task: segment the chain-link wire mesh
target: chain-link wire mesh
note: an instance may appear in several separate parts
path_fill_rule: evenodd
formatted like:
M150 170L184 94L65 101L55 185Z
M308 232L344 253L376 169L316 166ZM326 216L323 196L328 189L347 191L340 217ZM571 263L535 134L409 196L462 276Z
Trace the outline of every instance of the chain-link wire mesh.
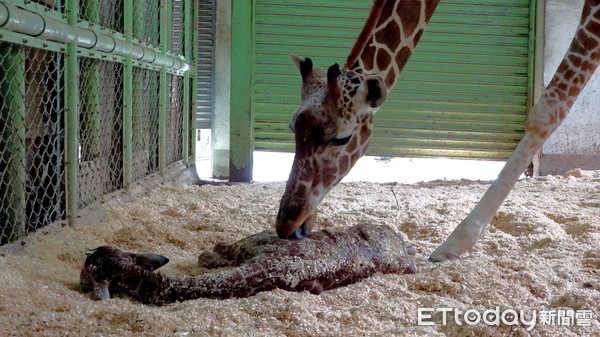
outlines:
M0 42L0 132L2 136L0 142L0 244L11 242L34 230L64 218L64 198L63 151L64 145L62 116L63 104L61 97L63 90L63 76L64 58L62 54Z
M122 188L122 153L123 69L122 64L112 62L89 59L80 59L80 92L79 137L80 141L79 160L79 208L84 207L97 200L104 194Z
M167 161L172 163L183 159L182 153L183 129L183 84L182 77L176 76L168 75L168 83L170 84L169 97L169 113L167 127L167 132L168 136L167 143Z
M133 179L138 180L145 176L158 170L158 124L159 112L158 108L159 104L159 86L160 74L154 71L140 68L133 68L133 128L133 148L132 152L133 162Z
M93 1L80 1L79 10L79 17L80 17L87 21L95 24L99 24L112 30L122 33L124 28L123 21L123 0L95 0Z
M68 200L76 199L77 211L101 199L106 195L161 169L159 159L162 155L167 166L183 160L184 137L183 122L184 78L182 74L152 66L135 63L132 72L127 72L123 59L100 53L82 53L77 56L78 68L77 83L67 83L67 61L69 53L65 45L58 47L16 31L6 35L0 27L0 245L12 242L37 229L58 221L65 221L70 213ZM163 41L171 54L182 54L184 43L184 0L134 0L132 14L134 43L140 43L159 52L161 28L167 33L168 41ZM125 34L124 0L79 1L79 21L86 21L85 26ZM67 97L77 97L77 139L66 142L69 125ZM35 2L45 7L24 5L42 17L52 10L67 13L64 2L40 0ZM77 174L75 187L67 178L69 155L65 149L75 141ZM168 27L160 27L161 5L168 3ZM132 86L132 97L124 97L124 85L129 80ZM131 104L132 116L128 123L124 109L127 104ZM132 159L129 163L124 149L131 149ZM167 86L162 88L160 78L167 75ZM186 143L192 150L193 131ZM160 96L166 97L166 106L160 107ZM126 181L126 167L131 171L131 181ZM165 153L159 153L161 138L164 142ZM130 143L123 137L129 131L132 136ZM161 120L167 121L164 128L158 127ZM189 96L196 98L194 90ZM194 117L190 110L190 123ZM161 129L167 132L160 136Z

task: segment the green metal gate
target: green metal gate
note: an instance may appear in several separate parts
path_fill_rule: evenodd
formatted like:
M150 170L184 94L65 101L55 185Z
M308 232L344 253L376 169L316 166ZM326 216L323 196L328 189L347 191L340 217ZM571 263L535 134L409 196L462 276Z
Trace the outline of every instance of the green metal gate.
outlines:
M535 0L448 0L441 2L413 56L404 70L388 100L376 115L374 136L367 154L408 157L442 157L499 160L506 159L522 136L529 102L533 64L533 42L535 22ZM372 1L302 0L287 0L281 1L255 0L254 53L254 81L255 149L293 151L293 137L288 127L291 115L298 105L300 94L300 78L289 59L289 52L310 57L324 68L335 62L343 63L369 12Z

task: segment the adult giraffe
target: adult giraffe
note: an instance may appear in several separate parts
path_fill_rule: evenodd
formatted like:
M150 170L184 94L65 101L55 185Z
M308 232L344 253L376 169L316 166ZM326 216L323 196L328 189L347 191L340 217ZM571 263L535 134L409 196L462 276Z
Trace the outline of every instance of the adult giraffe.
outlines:
M300 238L309 234L315 222L318 206L326 194L342 179L365 152L370 140L374 114L385 100L420 38L439 1L435 0L375 0L367 21L342 69L335 63L326 73L314 66L309 58L291 57L302 75L301 103L290 125L295 134L296 149L293 164L277 217L276 228L278 235L285 238ZM543 144L566 117L570 108L600 62L600 0L585 0L580 23L569 48L553 78L529 113L524 135L497 178L469 215L460 223L443 244L430 255L430 261L437 262L456 258L473 247L522 173Z

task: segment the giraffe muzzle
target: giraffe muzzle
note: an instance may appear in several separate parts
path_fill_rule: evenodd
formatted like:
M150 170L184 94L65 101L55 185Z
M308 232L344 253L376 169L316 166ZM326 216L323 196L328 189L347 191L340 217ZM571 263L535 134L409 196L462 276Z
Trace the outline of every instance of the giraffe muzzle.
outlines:
M316 209L312 209L306 208L300 209L292 207L281 207L277 217L276 226L276 232L280 238L289 239L301 239L309 236L312 231L316 217L317 212Z

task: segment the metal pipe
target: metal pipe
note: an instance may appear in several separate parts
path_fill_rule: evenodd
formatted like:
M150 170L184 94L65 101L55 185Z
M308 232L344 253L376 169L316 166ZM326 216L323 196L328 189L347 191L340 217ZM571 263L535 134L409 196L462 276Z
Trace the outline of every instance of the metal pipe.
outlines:
M65 115L65 161L66 183L66 213L67 223L72 227L76 226L77 215L79 200L78 174L79 170L78 150L79 144L78 138L79 130L78 117L79 89L77 51L77 45L75 41L67 43L65 73L65 94L66 98ZM78 8L77 0L67 0L66 5L68 21L72 26L76 28Z
M190 131L189 127L190 113L190 76L189 72L185 72L183 80L183 99L182 106L183 114L182 127L183 131L182 144L182 155L183 163L187 165L189 160L189 153ZM185 1L183 11L184 9L184 52L185 58L189 60L191 55L191 20L192 20L191 5L191 1Z
M166 65L165 63L161 68L159 83L159 118L158 122L159 126L158 149L159 171L163 174L166 167L167 157L166 158L167 146L167 112L168 96L169 95L167 78ZM157 55L158 58L164 58L166 57L168 34L168 27L170 26L168 8L170 4L168 0L160 0L160 37L161 55Z
M197 98L198 84L198 59L199 47L198 34L194 33L192 40L192 52L191 59L187 60L196 66L196 73L192 80L192 86L194 94L192 98ZM196 152L196 133L193 131L196 130L196 118L193 117L191 126L192 134L190 154L191 158L195 158ZM194 0L193 11L193 31L197 32L199 21L199 0ZM196 109L197 99L191 99L191 110L195 117L197 107Z
M180 58L169 54L160 55L155 51L144 45L138 45L106 34L96 29L94 24L91 28L74 27L68 24L16 6L4 1L0 1L0 29L6 30L31 36L50 41L64 43L76 42L78 47L114 54L124 57L129 56L138 61L159 66L165 65L167 68L186 72L190 66Z
M128 193L131 189L132 181L133 161L132 157L133 149L133 133L132 129L133 117L133 77L132 54L125 57L123 81L123 184ZM124 0L124 32L128 43L132 43L133 29L133 0Z

